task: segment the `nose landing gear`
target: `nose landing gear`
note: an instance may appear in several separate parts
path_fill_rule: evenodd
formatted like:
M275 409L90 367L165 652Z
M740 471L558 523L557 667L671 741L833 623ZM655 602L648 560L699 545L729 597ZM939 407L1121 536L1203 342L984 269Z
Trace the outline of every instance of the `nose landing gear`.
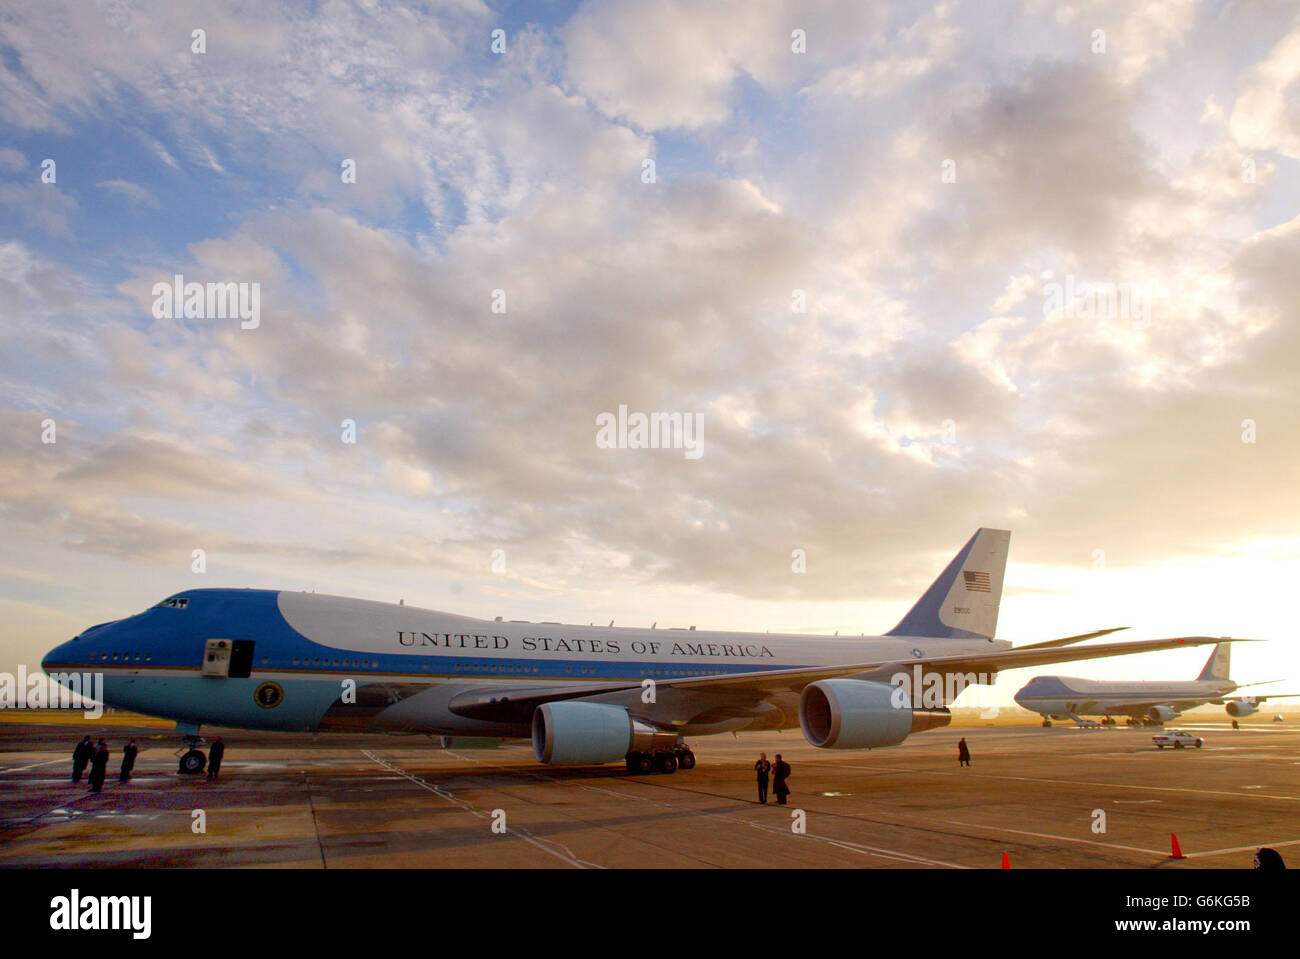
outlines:
M178 775L194 775L201 774L207 766L207 755L197 747L205 741L196 733L188 733L183 736L183 746L173 754L179 756Z

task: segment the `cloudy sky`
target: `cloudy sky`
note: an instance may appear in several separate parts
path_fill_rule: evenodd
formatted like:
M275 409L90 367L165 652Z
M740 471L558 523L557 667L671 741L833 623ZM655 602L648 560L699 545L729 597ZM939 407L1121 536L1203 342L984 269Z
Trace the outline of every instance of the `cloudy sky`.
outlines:
M12 670L91 624L135 612L182 588L223 585L313 589L505 618L854 633L888 629L979 525L1014 531L999 634L1020 643L1124 624L1134 637L1195 633L1272 639L1238 651L1234 679L1300 678L1294 595L1300 568L1300 16L1294 3L1075 3L647 2L214 4L15 0L0 14L0 668ZM618 409L702 414L703 451L601 448L595 419ZM257 327L228 316L166 316L153 289L178 274L191 282L258 284ZM1204 655L1192 651L1060 669L1080 676L1194 676ZM1006 697L1027 677L1005 676Z

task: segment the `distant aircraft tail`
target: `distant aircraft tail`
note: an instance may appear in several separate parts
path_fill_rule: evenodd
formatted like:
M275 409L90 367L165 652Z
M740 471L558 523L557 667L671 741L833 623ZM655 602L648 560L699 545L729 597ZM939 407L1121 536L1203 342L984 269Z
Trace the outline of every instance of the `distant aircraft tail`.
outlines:
M907 614L887 635L947 638L992 638L995 634L1010 536L1010 531L981 528L972 537Z
M1216 645L1197 679L1202 680L1230 680L1230 667L1231 643L1221 643Z

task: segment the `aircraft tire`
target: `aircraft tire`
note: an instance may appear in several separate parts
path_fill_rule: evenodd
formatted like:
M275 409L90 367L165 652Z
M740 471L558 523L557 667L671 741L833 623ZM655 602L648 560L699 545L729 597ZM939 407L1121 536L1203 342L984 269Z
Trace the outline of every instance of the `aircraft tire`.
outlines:
M648 754L642 753L634 753L631 762L631 769L636 774L647 774L653 771L654 767L653 757Z
M201 750L191 749L180 758L178 773L185 775L196 775L202 773L206 766L206 756Z
M676 772L679 765L677 758L673 753L662 753L654 758L654 765L657 770L662 773L669 774Z
M684 750L678 757L678 765L681 770L690 770L694 768L696 764L696 758L693 752L689 750Z

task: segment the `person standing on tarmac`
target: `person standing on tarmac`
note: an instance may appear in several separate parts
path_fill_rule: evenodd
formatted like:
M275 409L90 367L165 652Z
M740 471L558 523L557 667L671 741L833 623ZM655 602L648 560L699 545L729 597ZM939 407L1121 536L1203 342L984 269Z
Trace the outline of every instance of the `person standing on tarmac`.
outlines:
M95 749L88 734L74 747L73 760L72 783L79 783L83 774L93 755Z
M766 753L760 753L759 759L755 762L754 767L756 773L759 801L762 805L767 803L768 783L772 765L766 758Z
M130 778L138 751L135 740L131 739L128 744L124 747L119 779L120 782L127 782Z
M110 757L110 752L104 739L101 738L98 743L92 756L90 764L91 769L88 781L91 791L98 793L102 791L108 761Z
M777 805L786 805L786 798L790 792L786 782L791 773L791 768L789 764L784 762L781 755L777 753L776 760L772 768L773 776L773 791L777 798Z
M959 766L970 767L970 753L964 737L959 740L958 747Z
M225 749L225 745L222 738L218 736L209 749L209 758L207 779L211 781L217 780Z

